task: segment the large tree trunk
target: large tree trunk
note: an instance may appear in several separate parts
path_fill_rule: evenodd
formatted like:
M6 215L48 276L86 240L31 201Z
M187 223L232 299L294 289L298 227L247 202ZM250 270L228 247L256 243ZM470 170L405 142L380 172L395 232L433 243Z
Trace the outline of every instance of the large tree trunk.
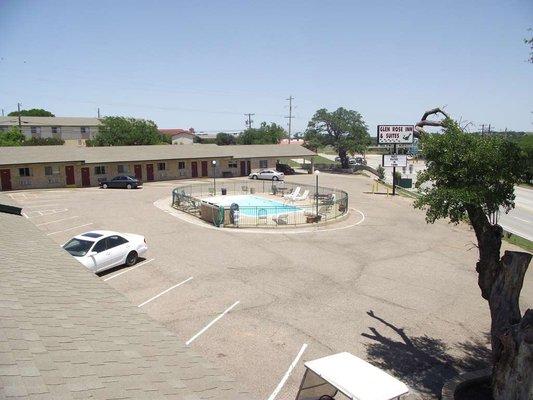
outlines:
M492 377L493 395L496 400L533 400L533 310L527 310L523 317L520 312L519 298L524 278L532 256L527 253L506 251L504 255L500 260L500 254L502 231L500 226L491 224L481 208L475 207L467 207L468 215L476 234L479 248L479 260L476 266L478 274L478 284L484 298L488 301L491 314L491 336L493 371Z
M339 158L340 156L342 168L345 169L349 168L348 157L346 149L341 148L341 149L338 150Z

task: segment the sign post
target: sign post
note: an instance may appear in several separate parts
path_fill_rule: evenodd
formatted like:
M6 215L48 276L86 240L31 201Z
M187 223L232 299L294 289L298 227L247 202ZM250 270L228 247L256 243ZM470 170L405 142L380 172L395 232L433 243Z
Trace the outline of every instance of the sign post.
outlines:
M414 125L377 125L377 145L393 145L393 153L389 155L390 165L385 165L385 154L383 158L383 166L392 166L393 168L393 186L392 195L395 195L396 178L395 174L396 170L396 166L405 166L398 163L397 144L412 144L414 137Z

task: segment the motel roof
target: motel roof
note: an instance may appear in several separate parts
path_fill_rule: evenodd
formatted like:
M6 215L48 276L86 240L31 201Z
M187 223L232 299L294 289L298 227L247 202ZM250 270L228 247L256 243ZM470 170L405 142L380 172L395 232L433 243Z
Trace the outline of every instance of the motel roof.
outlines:
M75 126L73 127L82 126L97 126L101 123L98 118L76 117L41 117L21 116L21 124L29 126ZM0 126L18 126L18 116L9 116L7 117L0 117Z
M0 212L2 267L0 271L0 398L79 399L203 399L212 398L222 400L251 398L249 393L240 392L234 380L223 375L219 370L188 348L173 334L129 302L126 298L81 265L24 217Z
M0 165L5 165L70 162L79 162L89 164L119 162L132 162L187 159L233 158L237 159L246 158L274 157L285 158L289 157L294 158L315 156L314 152L299 145L238 145L220 146L213 144L196 144L192 145L162 145L91 147L59 146L36 146L0 147Z

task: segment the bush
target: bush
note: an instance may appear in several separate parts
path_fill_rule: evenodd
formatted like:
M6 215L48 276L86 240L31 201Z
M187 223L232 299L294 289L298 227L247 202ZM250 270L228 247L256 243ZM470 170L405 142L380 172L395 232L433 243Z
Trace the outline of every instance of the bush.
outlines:
M384 180L385 176L385 171L384 167L380 164L377 168L376 170L378 175L378 177L380 180Z
M33 138L26 140L21 144L24 146L37 146L56 145L62 145L65 143L63 139L57 138L37 138L33 137Z
M398 183L402 178L402 174L398 171L397 170L394 174L394 178L396 184L398 184Z

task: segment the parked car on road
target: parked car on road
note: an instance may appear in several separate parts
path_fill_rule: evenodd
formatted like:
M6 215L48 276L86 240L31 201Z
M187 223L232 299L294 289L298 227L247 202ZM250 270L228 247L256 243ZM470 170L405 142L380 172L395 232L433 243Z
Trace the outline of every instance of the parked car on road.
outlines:
M367 165L367 162L365 158L361 157L354 157L349 159L349 165L353 166L358 165Z
M100 187L104 189L111 188L116 188L135 189L142 186L142 182L138 179L132 176L125 175L121 175L115 177L110 180L103 180L99 182Z
M145 238L141 235L102 230L95 230L78 235L65 243L62 247L78 261L93 272L100 272L124 264L131 266L135 264L140 256L144 255L148 250Z
M249 176L249 178L254 179L272 180L275 181L283 180L285 175L281 172L276 171L272 169L265 169L257 172L252 172Z
M285 175L293 175L295 174L295 170L293 168L286 164L278 164L276 165L276 169L278 172L282 172Z

